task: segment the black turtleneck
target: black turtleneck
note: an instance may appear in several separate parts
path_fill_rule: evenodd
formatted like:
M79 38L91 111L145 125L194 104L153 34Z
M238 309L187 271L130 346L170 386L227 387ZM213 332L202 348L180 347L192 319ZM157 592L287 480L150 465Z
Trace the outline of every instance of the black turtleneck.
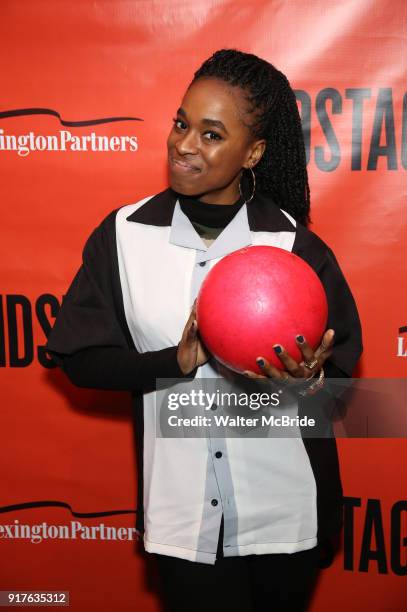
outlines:
M180 208L189 219L200 236L205 240L212 243L235 216L244 203L244 199L240 196L238 200L232 204L209 204L190 196L179 195Z

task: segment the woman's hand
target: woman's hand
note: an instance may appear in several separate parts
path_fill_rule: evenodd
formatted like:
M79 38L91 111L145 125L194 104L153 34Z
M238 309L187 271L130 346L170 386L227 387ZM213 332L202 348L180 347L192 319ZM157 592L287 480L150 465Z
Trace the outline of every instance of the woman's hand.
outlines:
M196 318L196 301L195 299L190 315L183 331L181 340L178 346L177 359L180 368L185 375L188 374L197 367L205 363L210 357L209 353L203 344L199 336Z
M300 363L296 362L285 350L283 346L277 344L273 346L275 351L285 368L280 369L272 365L263 357L259 356L256 360L264 374L260 375L250 371L245 371L244 374L250 378L272 378L275 382L296 385L312 377L320 371L323 365L332 353L334 338L334 330L330 329L325 332L320 345L315 352L312 349L307 343L305 338L300 335L296 337L296 343L301 352L303 360Z

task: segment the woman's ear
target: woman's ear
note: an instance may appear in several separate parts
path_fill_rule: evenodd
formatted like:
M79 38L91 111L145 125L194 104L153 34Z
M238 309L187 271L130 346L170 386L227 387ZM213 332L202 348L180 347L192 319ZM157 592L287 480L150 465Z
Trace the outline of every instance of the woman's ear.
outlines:
M261 158L264 153L266 146L266 139L262 139L254 142L251 147L248 158L247 163L243 166L246 168L253 168L259 162Z

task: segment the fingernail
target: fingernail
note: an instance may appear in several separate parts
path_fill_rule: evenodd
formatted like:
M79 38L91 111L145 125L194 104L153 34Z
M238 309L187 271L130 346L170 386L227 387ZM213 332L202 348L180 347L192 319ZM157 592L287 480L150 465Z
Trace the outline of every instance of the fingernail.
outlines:
M277 353L275 354L280 354L282 351L282 347L280 345L276 345L273 347L275 352Z
M265 363L263 359L262 358L258 358L257 360L256 358L256 361L260 367L263 367Z
M304 343L304 337L301 335L297 335L296 338L299 343L302 344Z

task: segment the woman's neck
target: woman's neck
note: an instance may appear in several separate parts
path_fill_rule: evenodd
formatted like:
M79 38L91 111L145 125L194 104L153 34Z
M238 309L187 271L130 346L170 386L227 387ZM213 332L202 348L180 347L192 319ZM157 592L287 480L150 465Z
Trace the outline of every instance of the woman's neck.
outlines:
M210 227L225 227L233 219L244 203L244 199L240 196L234 203L228 204L216 204L203 202L195 197L179 194L179 200L181 209L191 221Z

